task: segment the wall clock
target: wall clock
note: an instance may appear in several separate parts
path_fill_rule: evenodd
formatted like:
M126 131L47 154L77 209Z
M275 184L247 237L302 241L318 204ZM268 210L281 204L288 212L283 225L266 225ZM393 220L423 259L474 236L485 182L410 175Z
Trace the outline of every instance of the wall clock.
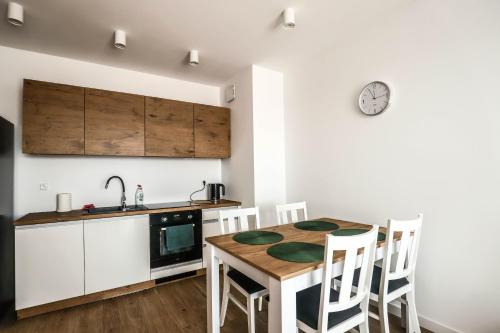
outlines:
M389 87L386 83L379 81L373 81L364 87L360 94L358 103L361 111L365 114L371 116L377 115L388 109L390 102L391 92Z

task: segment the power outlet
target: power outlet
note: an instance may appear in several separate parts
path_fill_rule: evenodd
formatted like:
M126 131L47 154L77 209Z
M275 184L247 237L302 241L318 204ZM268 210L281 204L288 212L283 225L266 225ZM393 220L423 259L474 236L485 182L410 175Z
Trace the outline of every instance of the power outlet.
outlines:
M49 184L47 183L40 183L40 187L39 185L40 191L48 191L49 189Z

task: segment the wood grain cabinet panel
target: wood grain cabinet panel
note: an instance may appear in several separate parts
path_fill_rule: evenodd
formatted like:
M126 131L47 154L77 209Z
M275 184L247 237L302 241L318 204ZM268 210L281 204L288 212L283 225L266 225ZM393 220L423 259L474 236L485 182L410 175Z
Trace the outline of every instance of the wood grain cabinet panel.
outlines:
M194 157L194 143L193 104L191 103L151 97L146 97L145 108L146 117L145 124L145 156L178 157Z
M30 80L24 80L23 105L23 114L22 145L23 153L32 154L51 154L84 155L84 88L66 85Z
M195 157L216 158L226 158L230 157L230 109L228 108L196 104L194 106L194 127L195 149Z
M144 156L144 96L93 89L85 88L85 155Z
M23 136L23 152L30 154L125 156L190 157L203 158L230 158L230 109L226 108L123 93L29 80L24 80Z

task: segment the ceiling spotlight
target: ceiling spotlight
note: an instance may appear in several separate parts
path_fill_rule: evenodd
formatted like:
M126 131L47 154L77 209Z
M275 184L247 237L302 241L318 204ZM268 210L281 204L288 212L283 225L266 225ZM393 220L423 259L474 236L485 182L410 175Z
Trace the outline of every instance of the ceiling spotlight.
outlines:
M189 54L189 64L192 66L197 66L199 63L199 54L198 50L191 50Z
M7 18L8 22L15 26L22 26L24 22L24 17L23 8L22 6L18 4L13 2L9 2L8 5Z
M292 8L286 8L283 12L282 14L283 18L283 25L287 28L293 28L296 26L295 17L295 10Z
M114 46L119 49L125 49L126 47L126 33L122 30L115 30L114 35Z

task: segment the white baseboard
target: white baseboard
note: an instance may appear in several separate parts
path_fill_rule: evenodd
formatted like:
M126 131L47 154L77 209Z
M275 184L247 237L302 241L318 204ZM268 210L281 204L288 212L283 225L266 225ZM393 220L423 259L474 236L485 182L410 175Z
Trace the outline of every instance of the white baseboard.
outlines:
M461 332L444 325L421 315L419 315L419 322L420 326L426 329L436 333L461 333ZM395 316L400 317L401 315L401 310L399 305L393 304L389 304L388 311Z

